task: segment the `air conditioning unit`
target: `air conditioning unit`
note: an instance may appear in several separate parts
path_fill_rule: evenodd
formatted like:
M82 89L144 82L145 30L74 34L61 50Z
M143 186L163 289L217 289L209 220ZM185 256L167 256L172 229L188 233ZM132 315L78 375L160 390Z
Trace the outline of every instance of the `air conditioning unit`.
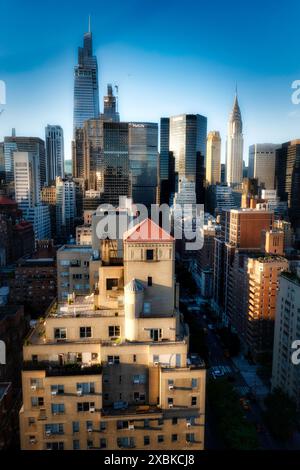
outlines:
M92 413L96 412L95 411L95 407L90 407L89 411Z
M187 427L191 427L191 422L189 421L186 423Z
M134 430L134 425L133 424L129 424L128 427L129 430Z
M115 363L112 361L108 361L108 365L113 365Z
M169 408L173 408L174 404L173 406L173 403L169 403Z
M47 438L49 435L50 437L52 433L51 430L47 430L45 434L46 434Z
M158 366L159 364L158 360L157 362L156 360L154 363L155 366Z
M52 396L56 396L57 394L57 390L52 390L51 393Z
M77 390L77 395L80 396L83 394L83 391L80 389Z
M93 428L89 428L86 430L90 433L94 432L93 431Z
M30 444L36 444L37 441L36 438L31 438L30 440Z
M169 385L169 390L174 390L174 385Z
M36 391L37 390L37 386L35 385L31 385L31 389L32 391Z

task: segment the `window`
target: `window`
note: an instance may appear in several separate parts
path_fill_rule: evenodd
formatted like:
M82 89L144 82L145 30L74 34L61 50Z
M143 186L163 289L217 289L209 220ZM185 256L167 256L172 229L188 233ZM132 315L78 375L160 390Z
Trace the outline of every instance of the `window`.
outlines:
M159 363L159 355L153 355L153 361L154 365L155 363Z
M107 426L106 424L107 423L103 421L101 422L100 423L100 431L105 431Z
M173 405L173 398L169 397L168 398L168 405Z
M133 354L133 362L135 363L137 360L137 358L136 354Z
M100 447L101 449L105 449L107 446L107 440L104 438L100 438Z
M164 441L164 435L158 435L157 438L157 442L159 443L163 443Z
M108 393L104 393L103 397L105 401L106 400L109 400L109 394Z
M163 425L163 418L159 418L158 420L158 424L159 426Z
M51 410L52 414L56 415L59 414L64 414L65 412L65 406L62 402L61 404L51 404Z
M90 409L95 407L95 403L93 402L80 402L82 403L77 403L77 411L80 412L85 412L90 411Z
M195 442L195 437L194 433L187 433L186 436L186 442Z
M89 449L93 447L93 440L89 439L87 441L87 449Z
M144 436L144 446L150 445L150 436Z
M85 327L80 327L80 338L88 338L92 337L92 334L91 327L89 326Z
M192 378L191 384L192 388L197 388L198 386L198 379L194 378Z
M135 446L135 439L132 437L124 437L122 438L118 438L117 440L117 444L119 448L134 448Z
M51 394L64 394L64 385L59 384L57 385L51 385Z
M110 364L118 364L120 363L120 359L119 356L107 356L107 362Z
M176 442L178 439L178 435L176 434L172 434L171 438L172 442Z
M77 391L78 395L80 393L84 395L85 394L94 394L95 392L95 386L94 382L88 382L86 383L77 383Z
M33 390L34 388L37 389L42 389L43 387L43 383L42 379L35 378L30 380L30 384Z
M42 397L31 397L31 406L34 407L40 407L44 406L44 398Z
M160 329L151 329L150 332L150 337L152 340L153 341L158 341L162 336L162 330Z
M88 420L87 422L86 420L86 427L87 431L92 430L93 430L93 421Z
M80 450L80 441L78 440L73 440L73 450Z
M174 384L174 380L172 379L168 379L168 386L173 386Z
M66 328L54 328L54 338L57 339L66 339L67 337L67 332Z
M149 428L150 426L150 420L149 419L145 419L144 422L144 428Z
M35 424L35 418L33 417L29 417L28 420L28 425L31 426Z
M118 279L116 278L110 278L106 279L106 290L113 290L117 289L118 285Z
M197 404L197 397L193 396L191 399L191 406L196 406Z
M118 325L114 325L116 326L109 326L108 329L108 333L109 337L119 337L120 335L120 326Z
M178 423L178 419L176 418L172 418L172 425L177 425Z
M133 384L145 384L146 382L146 375L134 375L133 378Z
M73 433L79 432L80 428L80 426L79 421L73 421L72 426Z
M146 260L149 261L153 260L154 258L154 250L152 249L147 249L146 252Z
M57 434L64 434L64 427L62 423L52 423L50 424L46 424L45 427L45 431L46 435Z
M148 277L148 285L149 287L152 286L152 277Z
M60 450L64 450L64 442L47 442L46 445L46 450L51 450L55 451Z

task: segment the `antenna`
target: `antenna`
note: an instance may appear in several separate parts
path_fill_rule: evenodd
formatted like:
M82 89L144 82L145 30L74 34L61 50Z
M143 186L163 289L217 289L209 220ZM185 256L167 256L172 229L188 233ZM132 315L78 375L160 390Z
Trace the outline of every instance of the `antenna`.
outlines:
M88 32L91 33L91 15L89 15L88 20Z

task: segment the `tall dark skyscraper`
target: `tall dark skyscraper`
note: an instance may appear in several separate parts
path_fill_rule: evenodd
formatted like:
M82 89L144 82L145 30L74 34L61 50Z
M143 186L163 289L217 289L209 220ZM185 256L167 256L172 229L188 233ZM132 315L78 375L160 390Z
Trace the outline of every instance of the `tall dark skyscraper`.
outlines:
M102 115L101 116L102 119L114 122L119 122L120 119L119 114L117 110L117 99L115 95L114 97L112 85L108 83L107 88L107 94L104 98L104 110Z
M120 122L105 121L100 119L92 119L85 122L83 132L83 160L84 164L83 171L83 175L86 189L99 191L101 194L101 202L111 204L115 206L119 206L119 196L131 196L128 138L128 123Z
M300 140L295 140L282 144L280 148L276 150L275 182L278 195L282 201L287 201L290 220L295 232L297 242L300 243Z
M89 32L84 34L84 42L83 47L78 47L78 63L75 67L74 72L74 108L73 125L74 137L76 128L82 128L85 120L99 117L99 99L98 76L98 71L97 58L93 55L92 42L92 35L89 24Z
M178 190L178 181L185 179L191 183L195 183L197 198L198 203L203 199L203 182L205 175L206 142L207 134L207 118L199 114L183 114L181 115L161 119L161 128L160 133L161 137L160 150L160 201L168 203L169 196L174 192Z
M63 130L60 126L56 125L48 125L45 130L46 155L47 175L47 179L48 183L54 182L56 177L58 176L62 178L64 177L64 139Z
M133 203L140 203L150 208L151 204L156 204L158 169L158 126L156 123L138 122L129 123L129 154L132 194Z

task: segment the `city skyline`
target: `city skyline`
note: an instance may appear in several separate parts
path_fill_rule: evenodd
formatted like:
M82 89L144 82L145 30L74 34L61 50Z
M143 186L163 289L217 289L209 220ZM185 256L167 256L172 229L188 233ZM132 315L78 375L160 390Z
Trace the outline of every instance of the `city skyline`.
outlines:
M1 46L0 79L5 80L7 87L7 103L0 121L0 138L11 134L11 128L15 127L18 135L43 137L44 128L48 123L61 125L64 131L66 159L71 158L73 84L73 70L76 63L77 47L81 44L83 35L88 29L88 15L91 14L91 26L99 69L100 103L108 83L119 85L119 110L122 121L148 121L159 122L160 117L176 115L183 113L199 113L208 117L208 130L219 130L222 138L222 163L225 160L226 127L237 81L239 98L244 124L244 160L248 161L248 146L255 143L282 142L297 138L300 117L300 110L291 101L293 80L299 79L295 50L296 29L290 27L288 42L282 33L274 35L270 41L269 34L290 11L285 7L269 10L270 2L260 7L269 14L268 25L255 16L256 27L264 27L265 35L264 45L259 45L259 40L247 41L250 26L245 26L241 10L235 2L229 6L225 16L228 30L235 26L239 37L239 43L233 44L231 35L227 35L223 23L224 7L213 12L208 5L194 5L195 19L191 18L177 2L157 6L160 15L157 20L155 7L148 14L143 29L131 16L134 10L137 19L141 13L135 10L137 3L132 1L125 6L117 2L111 13L104 3L87 2L85 9L77 8L76 1L72 10L62 4L59 15L52 16L43 30L39 24L27 34L25 42L19 29L13 39L5 24L0 34ZM26 12L18 0L18 7L14 13L16 26L27 17L29 30L33 20L30 15L33 2L27 2ZM204 18L202 32L195 30L201 6ZM182 28L172 28L172 22L178 14L182 14ZM294 13L288 17L291 27L299 7L294 2L290 2ZM51 23L58 32L55 38L47 36ZM11 8L7 2L3 2L3 14L9 16ZM109 26L110 13L114 16L114 29ZM213 22L214 34L209 31ZM129 21L126 30L124 18ZM154 27L158 33L153 35Z

